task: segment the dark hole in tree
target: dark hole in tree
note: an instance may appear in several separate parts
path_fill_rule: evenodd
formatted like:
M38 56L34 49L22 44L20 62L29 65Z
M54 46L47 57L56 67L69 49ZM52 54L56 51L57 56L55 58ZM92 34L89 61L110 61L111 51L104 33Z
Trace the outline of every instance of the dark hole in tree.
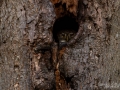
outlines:
M58 34L62 32L66 33L67 31L67 35L71 32L73 32L76 36L77 31L78 33L78 26L79 28L78 23L76 20L77 19L69 16L63 16L65 17L58 18L55 22L53 26L53 37L55 41L55 42L59 43L59 38ZM74 37L70 38L71 39Z

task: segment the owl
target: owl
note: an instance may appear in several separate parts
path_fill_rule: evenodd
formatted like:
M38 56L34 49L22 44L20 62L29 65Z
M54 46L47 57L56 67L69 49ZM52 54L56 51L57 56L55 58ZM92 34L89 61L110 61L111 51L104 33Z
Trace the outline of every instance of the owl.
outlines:
M62 30L57 33L57 34L59 46L63 46L67 44L67 42L69 42L73 37L74 39L75 34L76 36L76 31L72 30Z

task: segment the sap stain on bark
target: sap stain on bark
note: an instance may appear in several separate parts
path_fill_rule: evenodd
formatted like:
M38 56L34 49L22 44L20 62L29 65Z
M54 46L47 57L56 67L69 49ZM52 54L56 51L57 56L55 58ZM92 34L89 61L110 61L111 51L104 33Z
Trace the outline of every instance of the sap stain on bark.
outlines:
M58 18L59 17L63 16L67 14L69 13L67 12L74 14L72 15L77 16L78 2L78 0L52 0L50 1L54 4L55 8L55 12Z

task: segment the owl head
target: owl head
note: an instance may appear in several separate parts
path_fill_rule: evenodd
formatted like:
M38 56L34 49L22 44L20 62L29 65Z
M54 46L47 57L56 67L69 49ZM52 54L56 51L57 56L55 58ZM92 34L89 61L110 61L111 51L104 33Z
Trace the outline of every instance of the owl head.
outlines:
M59 46L63 45L61 46L63 46L67 44L67 42L69 42L73 37L74 39L74 37L76 33L74 30L60 30L62 31L58 32L57 36L58 38Z

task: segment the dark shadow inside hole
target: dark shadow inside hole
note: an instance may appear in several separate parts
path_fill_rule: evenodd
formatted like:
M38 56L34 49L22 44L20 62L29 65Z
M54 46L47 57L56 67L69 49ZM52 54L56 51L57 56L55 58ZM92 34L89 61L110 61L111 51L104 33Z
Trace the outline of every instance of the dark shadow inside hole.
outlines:
M59 43L58 34L62 32L66 32L64 31L67 30L67 32L72 32L72 31L76 34L78 31L79 25L77 21L75 20L77 19L69 16L63 16L65 17L58 18L55 22L53 26L53 37L55 41L55 42ZM71 37L71 39L72 39L72 38Z

